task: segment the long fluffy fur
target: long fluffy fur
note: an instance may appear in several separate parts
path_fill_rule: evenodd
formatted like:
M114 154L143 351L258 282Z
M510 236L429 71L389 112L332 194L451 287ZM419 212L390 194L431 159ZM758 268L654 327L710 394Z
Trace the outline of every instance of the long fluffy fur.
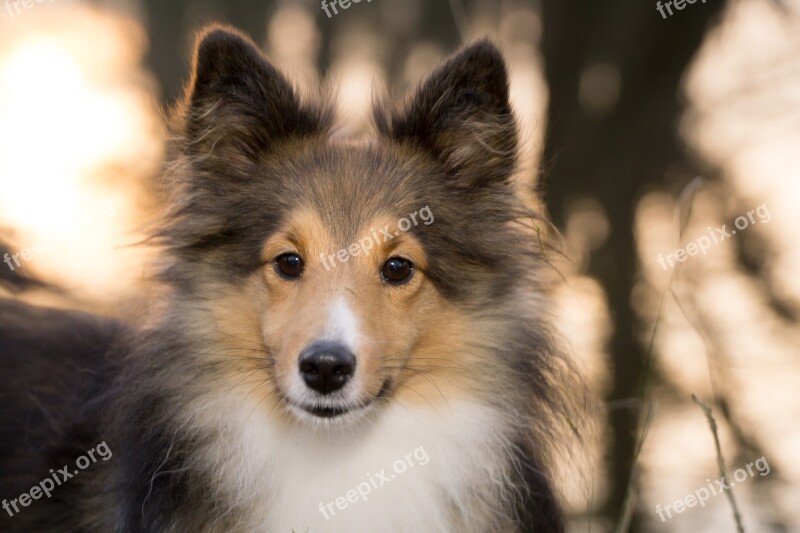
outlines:
M13 518L0 513L3 531L316 531L563 532L564 522L557 496L554 448L568 441L580 418L580 390L562 349L551 330L547 292L552 281L539 238L531 226L542 221L513 195L509 182L516 166L517 132L508 97L507 73L500 53L487 41L469 47L435 71L403 108L376 107L377 140L361 146L331 143L327 136L332 114L324 103L305 103L247 39L230 29L214 27L198 39L194 74L178 113L166 170L172 206L152 239L164 249L161 279L168 288L162 301L153 303L149 323L136 329L83 315L27 308L10 301L0 304L0 352L8 372L4 378L0 497L13 498L44 478L49 468L69 464L89 447L106 440L114 458L91 466L47 500L37 501ZM388 209L401 215L428 203L434 208L436 223L412 230L431 258L425 276L473 334L463 341L471 366L462 369L465 384L450 398L426 398L428 405L406 407L386 398L370 418L342 430L277 424L274 417L285 408L268 383L276 354L252 333L259 328L258 303L245 303L262 293L254 274L261 266L260 245L298 206L311 207L345 243L365 220ZM430 465L419 466L328 522L319 515L315 501L342 494L369 471L385 467L422 444L430 456ZM235 313L236 330L226 329L220 318ZM54 325L42 329L42 315ZM230 384L231 368L240 381Z

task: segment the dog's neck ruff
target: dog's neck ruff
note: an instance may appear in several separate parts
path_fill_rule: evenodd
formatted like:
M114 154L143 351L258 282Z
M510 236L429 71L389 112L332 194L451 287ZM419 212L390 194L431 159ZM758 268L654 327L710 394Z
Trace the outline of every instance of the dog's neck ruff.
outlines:
M353 532L357 531L463 533L488 531L496 516L486 516L487 510L504 508L511 465L506 428L498 411L480 403L461 401L438 407L405 407L392 403L357 427L335 430L280 424L250 401L232 407L229 402L215 402L220 410L213 427L203 428L218 436L203 454L220 502L226 502L230 515L241 517L236 526L252 532Z

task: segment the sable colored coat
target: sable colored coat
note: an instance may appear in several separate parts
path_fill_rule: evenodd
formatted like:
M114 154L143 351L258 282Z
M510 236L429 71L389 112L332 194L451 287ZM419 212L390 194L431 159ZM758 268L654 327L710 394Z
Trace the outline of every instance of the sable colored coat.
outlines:
M553 444L561 444L574 393L568 366L548 327L550 270L535 228L545 220L522 204L512 188L518 142L503 56L486 40L465 48L435 71L404 106L375 105L376 138L360 144L329 140L332 112L324 102L304 102L248 39L228 28L213 27L199 36L192 79L177 113L165 176L172 204L153 239L164 248L160 278L168 290L151 308L151 321L138 327L75 313L33 308L9 301L0 304L0 352L4 369L0 437L0 498L14 499L103 440L113 452L11 517L0 512L2 531L74 531L453 532L561 532L565 525L552 483ZM303 366L304 353L330 342L350 359L346 371L320 387L314 364ZM355 500L351 490L384 469L394 475ZM400 472L396 462L418 448L430 459ZM433 220L404 227L400 220L425 208ZM351 247L370 236L371 247ZM338 250L349 250L345 262L335 256Z

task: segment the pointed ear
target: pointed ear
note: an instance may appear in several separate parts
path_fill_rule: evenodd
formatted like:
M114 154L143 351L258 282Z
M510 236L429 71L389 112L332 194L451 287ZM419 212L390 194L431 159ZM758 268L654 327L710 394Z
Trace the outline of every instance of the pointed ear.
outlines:
M385 136L400 142L410 143L426 150L443 164L446 172L464 186L475 186L508 180L514 171L518 148L517 128L509 100L509 85L506 65L500 52L488 41L484 40L466 48L438 68L421 86L405 109L385 112L376 109L375 118L378 129Z
M231 155L235 152L252 160L259 154L270 149L276 142L291 137L309 136L323 133L328 129L332 114L322 107L303 105L289 82L269 63L250 39L231 28L213 26L199 33L195 50L193 73L184 102L185 133L188 149L197 153L223 150Z

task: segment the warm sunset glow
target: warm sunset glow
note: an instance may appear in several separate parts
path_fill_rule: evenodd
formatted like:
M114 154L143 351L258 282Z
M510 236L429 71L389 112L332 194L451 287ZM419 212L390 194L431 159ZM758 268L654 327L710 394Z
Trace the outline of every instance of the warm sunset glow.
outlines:
M748 484L738 493L745 516L756 517L760 501L768 499L777 524L800 525L800 400L796 382L800 372L800 249L797 231L800 226L800 0L728 0L684 73L677 106L666 117L653 107L654 122L666 129L674 123L682 142L664 175L642 177L642 182L590 183L594 175L563 181L581 190L565 202L565 220L548 259L567 282L554 288L556 302L552 312L598 399L598 433L585 458L575 459L583 471L564 475L571 511L588 526L575 531L602 531L607 525L599 522L609 485L607 458L614 453L607 413L652 404L654 417L639 460L637 505L651 509L696 488L719 469L708 423L690 399L693 393L710 401L723 388L730 421L718 412L722 443L732 462L755 458L732 429L734 419L780 472L762 485ZM142 240L143 227L160 205L155 198L165 138L167 100L158 90L172 81L145 57L149 46L159 54L164 28L152 23L146 2L127 0L99 5L83 0L38 1L11 18L0 3L0 243L13 254L39 250L16 271L55 285L84 308L115 314L147 285L149 250L129 245ZM550 117L545 66L547 19L541 1L439 1L466 8L443 23L454 27L438 36L420 16L431 0L379 0L327 19L315 3L268 0L258 21L264 28L257 44L305 96L321 93L333 99L337 114L331 136L334 141L372 142L371 112L374 96L387 94L398 103L462 42L487 35L507 58L512 103L522 145L515 185L536 210L552 209L548 173L557 158L574 158L577 152L549 153L548 120L562 121L564 142L570 148L615 126L615 110L638 90L622 66L588 55L574 95L575 108L596 122L586 131L569 131L575 116ZM649 350L651 387L644 395L604 401L616 394L616 354L611 354L616 319L623 314L632 340ZM628 233L618 222L635 218L636 251L630 250L630 313L616 313L599 273L610 258L596 253ZM658 259L681 248L760 205L768 206L771 218L667 270ZM642 520L647 531L733 531L727 502L720 496L705 510L662 524L652 512ZM181 3L186 21L167 69L188 66L192 31L215 16L235 24L236 10L225 11L220 0ZM683 235L676 225L680 188L701 170L706 171ZM627 200L624 218L591 195L618 187ZM628 54L657 84L659 68L643 47ZM37 288L11 295L0 283L0 296L40 302L53 295ZM596 145L626 152L615 172L628 164L626 129L614 143ZM637 39L645 40L639 28L626 28ZM597 149L588 161L604 159ZM692 17L691 9L675 16ZM706 8L698 1L693 13Z
M124 233L130 228L134 198L127 194L124 182L110 188L109 179L119 173L120 164L133 171L126 181L157 161L154 116L140 90L120 83L130 72L139 53L131 50L137 43L126 38L120 21L83 9L59 13L71 21L55 30L50 27L52 11L41 9L25 13L26 17L14 22L14 39L0 49L0 225L12 229L11 245L19 252L39 242L49 242L48 251L22 267L52 277L71 287L81 286L90 291L108 290L129 265L120 262L123 257L113 249L134 240ZM99 32L110 39L92 56L86 42Z

